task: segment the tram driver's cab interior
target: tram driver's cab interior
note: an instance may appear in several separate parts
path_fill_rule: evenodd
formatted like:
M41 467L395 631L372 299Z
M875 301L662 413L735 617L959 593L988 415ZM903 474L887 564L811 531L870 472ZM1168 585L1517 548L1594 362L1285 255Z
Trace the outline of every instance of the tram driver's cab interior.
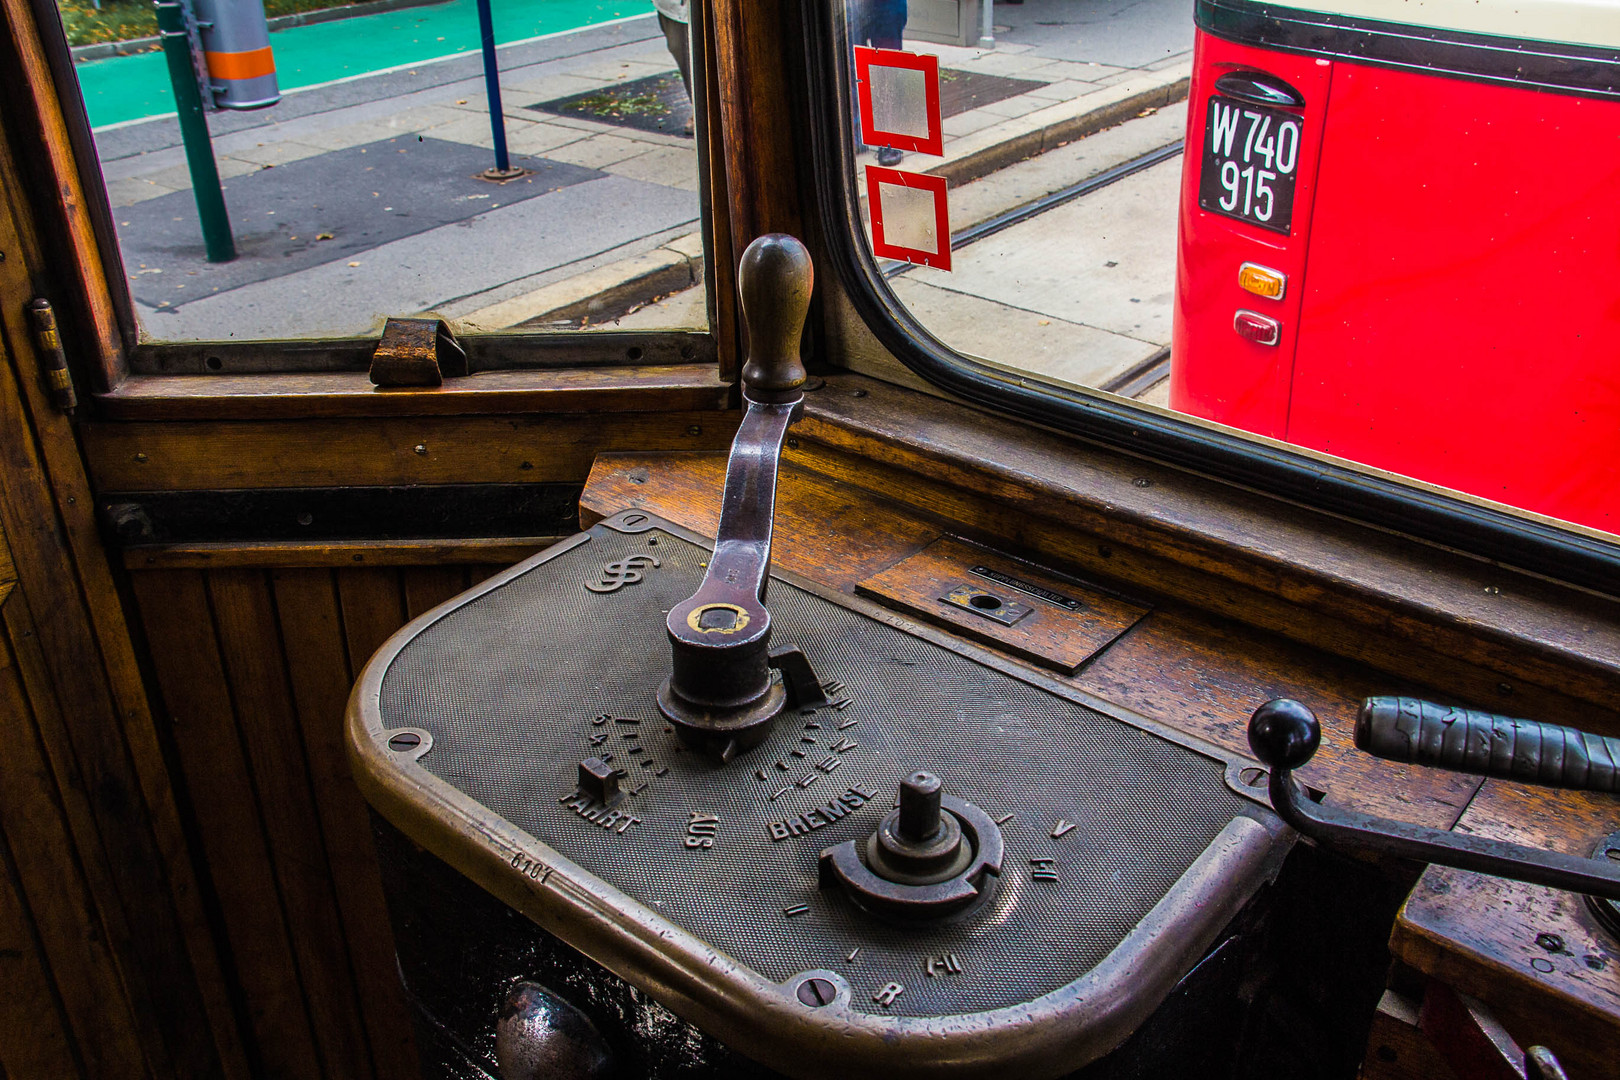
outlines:
M1602 1078L1620 1067L1620 613L1608 379L1594 359L1615 336L1599 193L1617 166L1601 144L1533 192L1523 139L1556 156L1619 115L1620 33L1566 4L1290 7L1210 0L1139 22L1092 0L663 4L610 16L590 5L388 5L294 18L163 3L151 42L80 40L111 20L40 0L0 0L0 344L0 649L0 980L0 1077L443 1078L909 1077ZM1558 287L1556 331L1542 327L1504 268L1534 264Z

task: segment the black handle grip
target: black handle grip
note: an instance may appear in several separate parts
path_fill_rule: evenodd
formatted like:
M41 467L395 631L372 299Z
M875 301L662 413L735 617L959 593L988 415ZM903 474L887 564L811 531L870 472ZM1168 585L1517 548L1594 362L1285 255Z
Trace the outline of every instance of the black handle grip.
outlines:
M1620 865L1607 858L1581 858L1561 852L1537 849L1466 833L1458 833L1380 817L1351 809L1313 801L1291 773L1310 761L1320 743L1320 725L1309 707L1289 699L1277 699L1261 705L1251 717L1248 732L1251 749L1270 770L1268 791L1273 808L1285 822L1321 845L1349 850L1367 850L1420 863L1435 863L1620 901ZM1361 734L1376 727L1386 736L1407 706L1415 718L1430 709L1435 716L1452 711L1414 699L1374 698L1367 701L1357 733L1358 745L1368 748ZM1403 760L1419 760L1418 754L1403 751L1396 755ZM1475 712L1466 716L1522 723Z
M1443 705L1406 697L1374 697L1364 700L1355 726L1356 747L1381 758L1545 786L1620 794L1620 739L1588 733L1572 728Z

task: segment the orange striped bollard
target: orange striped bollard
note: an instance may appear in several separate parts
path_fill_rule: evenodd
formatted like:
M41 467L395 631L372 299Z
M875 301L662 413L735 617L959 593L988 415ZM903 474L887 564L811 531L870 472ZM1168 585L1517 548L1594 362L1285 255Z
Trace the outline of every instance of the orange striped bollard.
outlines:
M262 0L192 0L214 105L223 109L249 110L271 106L280 101L279 89Z

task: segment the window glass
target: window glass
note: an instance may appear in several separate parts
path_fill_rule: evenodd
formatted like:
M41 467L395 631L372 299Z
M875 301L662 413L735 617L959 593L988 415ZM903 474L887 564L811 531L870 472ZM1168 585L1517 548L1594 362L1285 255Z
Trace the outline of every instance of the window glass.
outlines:
M386 317L435 313L466 331L624 326L703 327L706 322L686 2L635 0L495 0L490 11L501 107L492 125L478 0L338 4L331 0L265 0L187 0L158 14L179 24L181 95L203 102L206 132L189 147L177 115L175 77L149 4L138 0L62 0L62 10L141 333L146 340L244 340L372 334Z
M1544 42L1545 29L1505 0L1427 8L1421 33L1389 35L1389 4L1300 2L1284 26L1248 0L1195 7L1180 0L845 0L856 193L865 237L891 293L943 344L976 360L1059 386L1098 389L1604 533L1620 532L1620 385L1611 359L1620 348L1620 312L1611 283L1620 275L1620 161L1620 72L1610 26L1593 24L1579 42ZM1395 41L1423 43L1424 57L1391 52Z

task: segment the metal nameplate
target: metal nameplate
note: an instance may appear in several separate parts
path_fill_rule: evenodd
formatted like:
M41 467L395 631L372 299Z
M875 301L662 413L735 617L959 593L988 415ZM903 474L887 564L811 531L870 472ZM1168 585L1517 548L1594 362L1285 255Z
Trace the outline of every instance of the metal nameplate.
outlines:
M960 583L938 599L1005 626L1013 626L1032 614L1034 610L1031 606L968 583Z
M1075 611L1081 610L1085 605L1079 600L1026 580L981 564L972 567L970 572L1068 610Z

